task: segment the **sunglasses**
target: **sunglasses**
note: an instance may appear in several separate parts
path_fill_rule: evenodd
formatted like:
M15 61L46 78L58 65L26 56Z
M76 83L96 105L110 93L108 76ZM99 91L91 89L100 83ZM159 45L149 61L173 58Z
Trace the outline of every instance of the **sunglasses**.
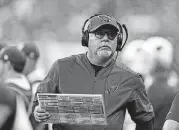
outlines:
M90 32L94 34L95 34L96 38L101 39L106 35L107 35L108 39L113 40L114 40L118 33L119 32L113 31L93 31L95 32Z

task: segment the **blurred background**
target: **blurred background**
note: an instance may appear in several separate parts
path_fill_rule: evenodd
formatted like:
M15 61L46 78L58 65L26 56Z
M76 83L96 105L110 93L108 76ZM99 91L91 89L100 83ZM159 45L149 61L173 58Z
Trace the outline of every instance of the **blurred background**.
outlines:
M147 92L157 114L155 126L156 130L162 129L165 117L168 112L174 96L179 90L179 57L179 36L179 13L179 0L0 0L0 44L6 43L15 45L21 43L35 43L38 47L40 51L40 57L38 61L37 67L39 74L40 80L42 80L55 60L72 55L85 52L87 48L81 46L81 31L84 21L92 15L99 13L109 14L113 16L122 24L126 24L128 29L129 37L127 44L131 47L123 50L124 54L123 60L134 70L144 72L148 69L150 71L143 75ZM130 120L130 116L128 114L124 126L124 130L133 130L135 124ZM155 38L145 41L146 46L143 49L148 53L144 53L140 47L144 40L156 36L165 38L165 40L160 38L156 40ZM38 73L32 76L34 79L38 77ZM35 88L33 93L35 93L38 84L35 84ZM166 110L162 110L165 104ZM168 60L169 58L169 64L166 64ZM173 62L170 65L170 60ZM172 48L170 45L171 42Z
M179 31L179 14L176 12L179 12L179 1L177 0L132 0L65 0L0 0L0 41L9 43L16 44L20 42L35 42L39 47L41 55L38 66L43 67L46 72L47 72L54 61L58 58L65 57L69 55L83 52L87 49L81 46L81 29L84 22L88 17L94 14L99 13L111 14L121 23L123 23L127 25L129 33L129 38L128 42L138 38L143 39L152 36L161 36L167 38L174 46L176 50L179 48L179 37L178 39ZM175 64L179 63L177 57L179 53L178 51L174 51Z

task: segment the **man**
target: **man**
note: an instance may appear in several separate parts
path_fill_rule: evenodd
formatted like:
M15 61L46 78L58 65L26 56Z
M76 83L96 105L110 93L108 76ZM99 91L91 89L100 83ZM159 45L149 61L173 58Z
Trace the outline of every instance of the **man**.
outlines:
M0 69L0 74L1 78L4 83L8 84L8 87L12 89L14 91L18 93L22 97L26 104L27 109L28 111L29 104L31 100L32 96L32 93L31 88L29 83L22 73L24 67L26 62L26 59L24 55L18 50L16 46L7 46L1 50L0 57L1 68Z
M118 58L117 62L119 61L120 63L120 61L126 65L132 70L138 73L142 74L148 69L144 68L147 67L143 64L146 63L145 59L148 60L150 59L148 59L143 55L142 46L144 42L144 40L140 39L134 39L136 40L132 40L132 41L127 43L120 54L119 58ZM132 121L128 112L126 112L125 120L124 121L123 130L134 130L136 126L135 127L135 123Z
M36 84L41 82L42 78L41 78L42 76L38 74L39 70L35 70L36 68L37 63L40 56L40 53L38 48L36 44L32 43L22 43L17 46L20 50L26 57L26 63L24 67L23 73L29 82L32 92L33 96L34 98L34 94L33 92L35 92L37 88L36 85Z
M31 90L32 95L31 100L29 103L29 112L31 112L32 105L34 97L34 93L35 93L37 88L37 84L39 84L41 82L42 78L41 78L42 76L38 74L39 70L36 69L36 66L40 56L40 52L36 44L31 42L26 42L28 43L22 43L17 45L18 49L24 54L26 58L26 62L22 73L24 74L24 78L26 78L26 79L29 83ZM44 129L40 127L42 126L43 127L45 126L42 124L37 124L31 117L30 115L31 124L32 122L33 128L34 130L39 129L37 130Z
M22 73L26 76L25 77L29 82L32 92L32 97L33 95L32 100L34 96L33 92L37 90L36 89L33 84L37 82L41 82L41 80L37 79L37 75L35 72L33 75L32 71L33 73L36 68L37 62L39 58L40 54L39 50L36 44L32 43L24 43L20 44L17 46L20 51L24 54L26 58L26 62Z
M177 94L174 99L172 103L172 105L169 112L168 113L167 118L166 116L166 120L163 127L163 130L179 130L179 116L178 112L179 108L179 94Z
M149 97L149 99L153 106L155 114L154 126L154 130L162 130L162 128L164 124L166 116L171 106L173 100L176 95L179 91L178 84L178 78L176 73L173 69L172 67L173 59L173 48L172 43L167 40L166 38L155 36L156 37L151 37L146 40L143 45L143 49L149 57L153 59L150 63L149 61L148 64L151 68L148 74L149 75L145 75L145 81L147 88L147 93Z
M25 64L25 58L23 54L14 46L8 46L4 48L3 48L0 53L0 70L1 82L2 82L6 83L1 85L4 86L0 89L1 95L0 102L4 102L1 104L4 104L4 108L0 108L1 110L1 116L0 122L2 123L1 121L4 121L4 124L1 124L0 129L1 130L11 130L9 129L18 130L24 130L24 129L28 130L32 130L32 127L30 122L29 119L27 111L28 107L28 99L27 95L28 91L24 90L26 89L23 80L17 80L22 77L21 76L20 72L21 73ZM8 118L8 111L12 112L11 113ZM12 106L5 106L6 104L7 103ZM19 84L19 86L17 85L15 84Z
M125 113L127 108L132 118L137 125L136 130L152 130L152 127L154 115L153 109L147 97L145 89L142 81L140 76L130 70L121 63L118 65L115 61L113 56L116 51L121 51L123 46L123 38L122 26L112 17L108 15L98 14L100 15L95 15L86 20L82 29L82 45L88 47L88 52L85 54L74 55L66 58L57 60L52 67L46 77L39 86L36 93L61 93L84 94L102 94L104 98L104 102L105 106L107 121L108 126L84 126L61 124L53 124L53 130L91 130L89 129L98 130L121 130L123 125ZM39 108L37 97L36 95L34 102L34 117L38 122L42 122L46 120L50 117L49 113Z

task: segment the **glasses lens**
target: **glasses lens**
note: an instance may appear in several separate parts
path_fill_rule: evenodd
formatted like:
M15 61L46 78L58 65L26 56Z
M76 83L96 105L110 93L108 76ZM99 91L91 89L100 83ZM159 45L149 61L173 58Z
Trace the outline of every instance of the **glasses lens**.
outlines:
M107 32L103 31L97 31L95 32L94 32L96 37L100 39L102 39L106 34L108 38L108 39L113 40L115 40L113 39L117 36L117 32L111 31L105 31Z
M117 34L117 32L109 32L107 33L108 39L113 40L114 40Z
M104 37L105 36L105 32L100 31L96 31L95 34L96 37L100 39Z

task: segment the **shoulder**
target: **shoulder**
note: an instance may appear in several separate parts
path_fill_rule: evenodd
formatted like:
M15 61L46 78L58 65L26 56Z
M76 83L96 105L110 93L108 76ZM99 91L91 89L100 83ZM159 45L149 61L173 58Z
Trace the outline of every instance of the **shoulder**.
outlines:
M138 88L142 88L143 90L144 86L144 81L142 75L139 73L137 73L132 70L123 63L121 62L117 62L115 67L114 71L119 73L120 78L124 79L124 83L125 82L128 84L134 84L130 86L134 87L133 88L133 89Z
M14 92L9 89L8 90L8 85L3 83L0 83L0 104L3 103L3 104L7 104L11 106L14 106L15 105L16 95Z
M72 55L64 58L58 59L55 61L50 69L50 72L54 72L58 73L58 72L62 71L67 68L71 68L71 66L73 66L75 64L80 64L80 61L81 63L84 58L85 58L85 54L80 54L76 55Z
M172 107L176 107L178 110L179 106L179 92L175 97L172 104Z
M119 61L116 63L117 68L121 70L122 71L124 71L134 76L142 76L138 73L137 73L129 68L128 66L123 63Z
M60 64L66 65L71 63L72 65L72 63L82 61L80 60L84 59L85 55L85 53L81 53L83 54L72 55L64 58L58 59L57 62L56 60L54 64L57 64L62 65Z
M174 99L172 103L171 107L167 115L166 119L169 120L174 120L178 122L179 122L179 116L178 112L179 106L179 94L177 94Z

